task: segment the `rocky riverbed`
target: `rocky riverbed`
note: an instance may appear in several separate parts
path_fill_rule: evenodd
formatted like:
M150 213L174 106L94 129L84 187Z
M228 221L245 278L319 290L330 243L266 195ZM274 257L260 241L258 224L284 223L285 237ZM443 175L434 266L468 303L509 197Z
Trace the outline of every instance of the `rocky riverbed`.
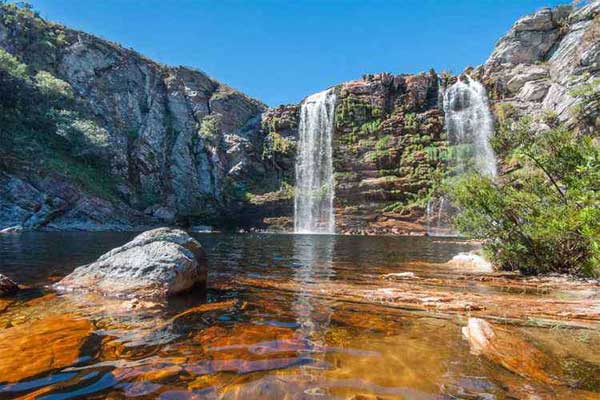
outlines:
M486 271L463 256L448 264L453 255L475 249L476 245L466 242L420 238L325 236L195 234L209 258L208 291L198 291L168 299L108 297L94 292L55 292L50 286L74 269L56 246L66 233L27 233L0 240L0 254L6 262L0 271L23 282L19 294L0 298L0 397L25 396L29 398L58 394L97 396L188 397L228 399L260 394L264 398L305 398L306 394L337 398L418 398L429 399L470 398L597 398L600 392L600 283L557 276L532 278ZM88 246L100 237L114 248L131 240L132 235L81 234L68 240L79 248L89 247L88 262L110 249ZM48 265L57 265L48 277Z

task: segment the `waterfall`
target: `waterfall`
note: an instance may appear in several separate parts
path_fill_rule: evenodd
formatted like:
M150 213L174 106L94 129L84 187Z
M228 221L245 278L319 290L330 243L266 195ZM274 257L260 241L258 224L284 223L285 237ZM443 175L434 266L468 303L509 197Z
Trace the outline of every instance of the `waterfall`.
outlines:
M331 89L306 97L301 106L300 113L298 148L297 158L295 167L296 179L294 207L294 229L296 233L335 233L334 187L332 153L332 140L336 95Z
M467 76L464 80L460 79L444 93L444 109L449 143L455 150L451 161L457 162L454 166L459 174L470 172L477 172L483 175L495 176L497 172L497 160L490 143L490 139L494 131L494 124L486 91L482 84Z
M473 172L493 177L497 175L497 160L490 143L494 130L494 122L490 109L486 91L482 84L465 75L445 91L443 98L443 105L450 148L449 165L451 174L457 175ZM431 199L427 206L427 218L428 234L432 236L446 236L452 233L448 220L453 208L443 197Z

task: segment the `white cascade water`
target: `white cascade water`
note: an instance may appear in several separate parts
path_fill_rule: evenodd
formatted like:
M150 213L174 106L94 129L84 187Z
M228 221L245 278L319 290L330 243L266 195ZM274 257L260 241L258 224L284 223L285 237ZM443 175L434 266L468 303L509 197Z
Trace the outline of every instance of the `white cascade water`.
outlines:
M456 162L457 173L477 172L483 175L495 176L497 172L497 160L490 143L490 139L494 131L494 124L486 91L482 84L467 76L464 80L460 79L444 92L444 108L449 144L456 149L456 153L451 161Z
M457 175L474 172L493 177L497 175L497 160L490 143L490 139L494 131L494 124L486 91L482 84L467 76L460 79L445 91L443 99L446 127L451 151L449 161L452 174ZM432 236L444 236L453 235L448 219L452 211L452 206L442 197L430 200L427 207L427 215L428 233Z
M296 233L335 233L334 186L332 152L332 140L336 95L332 89L308 96L302 103L300 113L298 150L295 168L296 180L294 206L294 229Z

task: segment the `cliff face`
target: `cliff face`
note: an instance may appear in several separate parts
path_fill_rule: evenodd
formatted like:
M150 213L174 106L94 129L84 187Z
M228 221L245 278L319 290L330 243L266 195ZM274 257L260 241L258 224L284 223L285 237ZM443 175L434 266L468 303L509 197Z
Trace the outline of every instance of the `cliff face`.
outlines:
M510 114L542 119L551 116L571 127L578 126L588 131L599 128L598 114L599 100L591 102L587 109L578 109L578 104L584 96L598 96L598 78L600 71L600 1L593 1L580 8L562 6L552 9L546 8L518 20L507 34L498 42L494 51L486 63L473 71L488 87L492 99L496 101L496 114Z
M435 71L413 75L393 75L384 73L365 76L359 80L343 83L335 87L337 97L333 141L333 151L335 178L336 227L338 232L349 233L388 233L397 234L413 232L424 232L424 211L428 197L439 179L443 170L447 144L440 98L440 79ZM293 184L294 153L300 106L289 105L269 110L264 119L268 135L282 138L290 143L288 153L279 155L278 167L284 181ZM260 197L261 205L274 213L264 221L266 226L291 229L293 197L283 196L281 191Z
M18 138L45 147L34 131L29 136L9 124L2 124L3 150L16 161L5 161L0 173L2 188L0 195L0 227L19 224L34 228L128 229L135 225L182 221L216 222L236 218L246 190L264 179L269 179L270 166L262 161L261 113L266 109L263 104L210 78L201 72L183 67L168 68L110 42L42 20L30 11L8 5L0 7L0 43L4 59L13 55L27 69L23 77L7 76L8 82L0 88L4 98L15 85L27 86L34 96L46 99L43 78L47 78L63 90L64 98L49 102L46 112L55 114L37 133L54 142L60 139L62 149L46 148L26 154L10 151L19 148ZM31 113L21 100L3 104L5 113ZM98 180L106 180L106 188L97 189L103 184ZM55 160L59 149L63 152L59 160Z
M457 78L439 75L432 71L426 74L394 76L389 74L366 75L361 79L336 86L337 100L334 142L334 165L336 185L336 223L338 232L355 233L423 233L426 229L425 207L430 196L435 191L443 175L448 154L443 107L443 90ZM534 119L536 129L545 129L548 119L566 123L570 127L578 126L587 132L600 128L600 83L597 79L600 72L600 0L579 8L563 6L552 9L546 8L520 19L504 37L499 40L493 53L484 65L466 70L470 75L482 81L487 88L496 119L516 121L524 115ZM270 110L270 119L287 121L298 117L297 107L289 106ZM281 207L282 199L277 197L279 218L266 221L278 224L291 217L291 199L286 209ZM595 96L596 100L584 110L578 110L577 105L583 96ZM286 136L295 136L289 131L298 126L296 122L286 124ZM288 112L293 107L295 114Z
M334 141L334 166L336 182L336 193L337 225L339 231L351 233L406 233L412 231L422 231L422 227L414 223L421 222L428 195L436 180L436 171L441 171L446 144L442 112L439 106L440 83L437 74L432 71L426 74L410 75L395 75L385 74L367 75L361 80L344 83L337 88L338 96Z
M294 172L300 104L269 108L197 71L185 67L169 68L116 44L42 20L29 10L3 5L0 10L0 228L14 225L42 229L130 229L146 225L172 223L284 229L292 228ZM393 233L424 232L426 203L443 177L447 152L442 90L456 78L431 72L412 75L375 74L337 85L334 144L337 231L349 233ZM564 7L545 9L520 19L499 42L486 64L467 71L486 85L497 121L524 116L533 117L541 130L552 119L589 132L600 127L600 94L598 76L600 69L600 0L580 8ZM577 106L582 96L595 99L584 110Z

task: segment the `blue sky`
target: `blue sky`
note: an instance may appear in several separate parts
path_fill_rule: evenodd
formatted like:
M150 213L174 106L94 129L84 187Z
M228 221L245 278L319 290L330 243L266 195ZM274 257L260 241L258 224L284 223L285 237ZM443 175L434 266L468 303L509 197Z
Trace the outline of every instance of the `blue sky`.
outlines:
M270 0L29 0L45 18L110 39L166 64L192 66L270 105L299 102L305 96L340 82L360 78L362 74L378 72L412 73L431 69L461 72L466 66L480 64L486 60L498 38L507 31L518 17L548 5L565 3L553 0L361 0L296 1Z

